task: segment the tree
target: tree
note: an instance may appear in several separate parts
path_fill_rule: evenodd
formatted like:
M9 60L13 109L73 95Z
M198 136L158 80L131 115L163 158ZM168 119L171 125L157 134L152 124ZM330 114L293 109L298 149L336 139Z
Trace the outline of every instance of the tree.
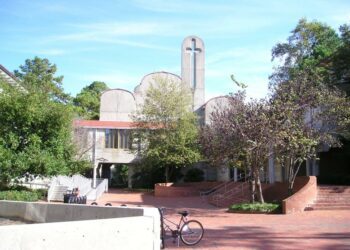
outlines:
M332 74L334 78L334 82L339 85L338 86L346 91L348 96L350 94L350 90L349 86L350 82L350 63L349 65L350 59L350 26L348 25L343 25L339 28L341 35L341 40L342 44L334 54L332 59L333 63Z
M315 21L309 22L305 19L301 19L285 43L279 43L272 48L272 60L279 59L281 60L281 65L277 67L274 73L270 77L272 84L276 84L293 78L301 70L306 68L315 72L319 76L323 78L323 84L332 84L332 80L330 76L332 69L332 57L341 45L341 40L335 31L328 25Z
M89 85L83 88L80 93L78 93L76 97L73 99L73 103L76 107L77 111L78 114L85 119L93 120L97 120L99 119L100 99L101 94L108 89L107 85L103 82L95 81Z
M57 69L56 65L50 63L48 59L42 59L36 56L33 60L27 59L24 65L21 65L19 70L14 71L15 76L19 79L22 87L27 91L33 93L40 93L51 100L58 102L66 103L70 101L70 96L64 92L62 85L63 76L55 76Z
M269 146L272 142L271 133L271 122L269 118L269 110L265 100L256 101L255 99L245 104L245 91L230 95L229 100L229 105L225 108L219 108L211 114L211 122L202 129L201 138L201 142L204 153L211 162L215 164L220 164L240 166L246 165L250 171L251 176L250 180L251 186L251 202L257 200L262 203L264 202L260 178L260 172L263 171L268 159L270 152Z
M156 165L162 166L165 170L166 183L170 181L170 169L188 166L200 160L200 153L198 145L198 137L197 118L195 114L190 111L191 105L191 94L183 85L166 78L155 78L153 84L151 84L146 94L145 102L138 112L134 115L134 120L138 125L138 130L135 135L135 139L142 142L141 155L144 160L153 162Z
M291 193L295 178L301 165L305 160L317 157L321 145L334 146L339 146L339 135L345 135L349 129L345 125L348 121L348 101L338 89L338 87L344 88L349 80L349 66L347 62L350 54L349 37L349 26L345 25L340 27L341 37L329 26L316 21L309 22L305 19L301 19L286 43L279 43L272 49L272 59L281 59L281 64L270 77L272 93L272 109L281 118L277 128L279 139L275 149L278 153L282 165L288 168L289 191Z
M50 76L44 75L37 71L38 75L34 74L32 70L28 70L28 74L23 74L20 86L10 86L7 84L1 84L0 101L0 167L0 180L3 185L8 185L11 179L22 175L26 173L46 175L69 174L79 172L87 167L86 162L75 160L75 150L72 141L72 124L73 110L72 106L63 102L54 96L52 91L46 91L45 86L54 86L56 81L49 83ZM30 69L39 69L43 62L39 59L39 65L30 65ZM60 96L64 97L64 92ZM51 64L47 62L46 66Z
M294 182L300 168L303 162L308 159L315 159L318 153L323 146L330 147L340 146L339 136L346 128L350 123L350 114L349 101L342 92L336 89L324 86L323 82L324 78L312 70L305 69L295 74L293 78L285 82L280 83L274 90L274 94L270 104L270 111L273 116L274 126L274 149L276 153L277 159L283 167L287 168L288 188L289 194L292 193Z

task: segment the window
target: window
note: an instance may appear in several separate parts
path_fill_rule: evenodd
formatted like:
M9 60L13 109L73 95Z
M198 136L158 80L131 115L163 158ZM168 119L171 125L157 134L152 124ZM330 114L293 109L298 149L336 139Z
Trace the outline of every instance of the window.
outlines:
M106 129L105 134L105 146L106 148L110 148L129 149L130 147L129 141L129 137L130 133L129 130L121 129Z

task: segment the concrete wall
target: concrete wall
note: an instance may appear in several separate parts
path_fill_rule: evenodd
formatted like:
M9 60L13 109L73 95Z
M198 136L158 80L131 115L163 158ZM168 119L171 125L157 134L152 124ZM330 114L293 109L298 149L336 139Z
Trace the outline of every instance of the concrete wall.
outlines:
M16 250L37 249L104 249L159 249L160 245L160 219L158 209L154 208L99 207L95 206L64 204L32 203L28 202L0 201L0 217L16 217L31 221L40 222L55 222L49 223L3 226L0 227L0 249Z
M167 72L155 72L147 75L143 77L139 85L136 86L134 90L134 95L136 100L137 108L141 107L144 103L144 102L147 92L151 85L156 86L157 86L157 81L165 80L181 84L181 80L180 77L174 74Z
M222 110L226 109L230 107L230 104L229 97L225 96L221 96L210 99L205 105L205 115L204 113L205 121L204 119L205 124L211 124L211 113L217 110Z
M136 105L135 98L131 92L121 89L111 89L113 90L108 90L104 92L101 96L100 113L100 121L132 121L130 116L136 109Z

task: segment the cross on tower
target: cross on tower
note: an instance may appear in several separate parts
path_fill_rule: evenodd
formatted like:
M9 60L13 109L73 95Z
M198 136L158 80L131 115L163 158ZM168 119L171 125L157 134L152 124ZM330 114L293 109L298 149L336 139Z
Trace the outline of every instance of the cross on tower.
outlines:
M196 86L196 54L201 52L202 51L200 48L196 48L196 42L195 38L192 38L191 43L191 47L186 48L186 53L190 53L191 57L191 63L190 67L191 71L191 86L192 90L194 90Z

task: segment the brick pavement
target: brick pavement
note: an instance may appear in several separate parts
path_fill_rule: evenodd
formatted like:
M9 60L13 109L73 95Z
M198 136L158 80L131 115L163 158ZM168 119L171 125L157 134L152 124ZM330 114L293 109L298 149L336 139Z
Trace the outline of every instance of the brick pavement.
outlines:
M188 197L166 198L155 197L149 193L136 193L112 189L108 194L104 194L97 202L102 205L109 202L115 205L125 204L129 206L144 206L167 207L167 216L171 219L178 220L177 210L188 210L191 218L199 220L203 225L205 229L205 234L201 242L195 247L184 246L181 242L179 248L170 240L166 241L167 249L214 249L218 250L229 249L308 249L337 250L350 249L350 210L324 211L311 211L295 214L287 215L241 214L228 213L223 209L219 209L201 200L201 197Z

